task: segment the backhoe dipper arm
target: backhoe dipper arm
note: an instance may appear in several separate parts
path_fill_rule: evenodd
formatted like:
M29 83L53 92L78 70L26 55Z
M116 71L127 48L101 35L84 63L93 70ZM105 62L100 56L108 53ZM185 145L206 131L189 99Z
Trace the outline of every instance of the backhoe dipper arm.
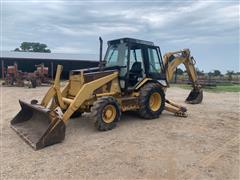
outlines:
M203 95L201 87L198 83L197 79L197 75L196 70L194 65L196 63L193 57L191 56L190 51L189 49L184 49L182 50L173 52L169 52L164 55L163 60L166 70L166 75L167 81L171 80L176 69L180 64L184 64L190 80L192 82L192 86L193 88L186 100L187 103L194 104L198 104L202 102Z

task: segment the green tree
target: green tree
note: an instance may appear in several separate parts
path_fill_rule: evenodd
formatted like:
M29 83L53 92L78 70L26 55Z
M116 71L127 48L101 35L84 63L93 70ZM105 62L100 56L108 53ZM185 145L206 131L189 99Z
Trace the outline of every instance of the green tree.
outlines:
M49 49L47 49L47 45L45 44L40 43L36 42L22 42L20 46L20 48L17 48L13 51L24 52L40 52L49 53L52 51Z
M236 74L233 72L235 71L227 71L226 75L228 76L228 80L231 81L232 79L232 75Z
M208 72L208 76L214 76L214 73L212 72Z
M213 76L221 76L222 75L221 72L222 71L216 70L213 71Z
M198 76L203 76L204 75L204 71L203 70L201 71L197 68L196 67L196 72Z

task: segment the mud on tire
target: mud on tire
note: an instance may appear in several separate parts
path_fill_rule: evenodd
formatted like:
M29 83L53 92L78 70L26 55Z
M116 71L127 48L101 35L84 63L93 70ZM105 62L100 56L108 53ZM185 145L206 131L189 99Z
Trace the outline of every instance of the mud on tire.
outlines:
M165 94L163 90L160 85L159 85L155 83L149 83L145 85L140 89L140 90L139 102L140 108L138 112L139 116L145 119L151 119L158 118L160 114L161 114L164 109L165 105ZM154 111L151 109L150 104L150 98L153 93L158 94L160 95L161 103L159 107Z
M91 116L95 122L95 125L97 129L101 131L105 131L110 130L116 127L117 123L120 119L121 114L121 110L119 105L117 101L114 97L106 96L108 97L102 97L96 101L94 103L91 109ZM109 119L109 123L108 121L106 121L105 113L106 115L106 108L109 108L107 107L111 107L115 113L115 116L110 117ZM110 111L110 116L111 116L111 112Z

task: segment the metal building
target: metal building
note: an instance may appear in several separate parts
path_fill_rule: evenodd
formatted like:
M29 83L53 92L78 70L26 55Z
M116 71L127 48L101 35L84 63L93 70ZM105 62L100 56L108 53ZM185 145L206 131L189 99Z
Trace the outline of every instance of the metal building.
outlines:
M24 52L2 51L1 53L0 51L1 57L0 55L1 62L0 67L1 71L0 76L1 78L4 77L4 72L8 66L13 65L15 61L18 65L18 69L23 71L24 72L32 72L36 69L35 65L39 64L44 63L45 66L49 68L49 76L53 78L58 64L64 65L63 66L62 78L67 79L70 71L76 69L78 69L94 67L98 66L98 55L92 54L76 54L54 53L40 53Z

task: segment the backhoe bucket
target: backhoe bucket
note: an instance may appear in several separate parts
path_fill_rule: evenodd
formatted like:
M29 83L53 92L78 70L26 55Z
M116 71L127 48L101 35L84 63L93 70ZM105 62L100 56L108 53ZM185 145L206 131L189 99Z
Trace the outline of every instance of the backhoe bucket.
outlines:
M64 122L62 121L61 112L58 108L53 111L49 110L49 109L37 104L29 104L20 100L19 101L22 109L21 110L14 118L11 122L11 128L15 130L20 136L22 138L34 149L37 150L53 144L58 143L64 140L65 136L65 131L66 127Z
M196 90L197 89L192 89L190 93L185 101L186 102L190 104L198 104L202 102L203 97L203 93L202 89Z

